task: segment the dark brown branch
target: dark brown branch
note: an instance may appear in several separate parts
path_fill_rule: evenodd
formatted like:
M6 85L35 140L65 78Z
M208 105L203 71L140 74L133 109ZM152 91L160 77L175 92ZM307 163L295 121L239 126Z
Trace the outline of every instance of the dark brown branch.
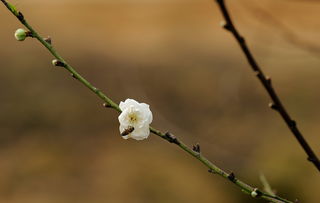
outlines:
M216 0L217 3L221 11L226 22L225 23L224 27L227 31L231 32L236 39L246 57L248 62L258 78L266 90L273 101L271 106L274 110L278 111L281 116L305 152L308 156L308 160L313 163L316 168L320 171L320 162L318 158L309 145L298 128L296 122L290 117L282 103L279 98L270 81L270 78L267 78L255 60L248 47L243 37L239 33L235 27L232 21L229 13L225 5L224 0Z

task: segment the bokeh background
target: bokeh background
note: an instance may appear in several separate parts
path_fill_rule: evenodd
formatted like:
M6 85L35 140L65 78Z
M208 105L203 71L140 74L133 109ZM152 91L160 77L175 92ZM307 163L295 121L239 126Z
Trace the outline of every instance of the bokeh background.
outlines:
M259 174L263 173L278 194L292 200L298 199L302 202L319 202L320 179L317 170L306 160L306 156L278 114L267 108L270 100L250 69L235 40L220 27L221 15L213 0L103 0L14 0L13 4L22 11L30 23L44 36L51 36L55 48L85 77L117 102L130 98L150 104L154 115L153 127L172 132L189 145L200 143L203 154L226 171L234 171L237 177L260 188ZM123 140L119 134L117 112L102 107L102 101L63 70L51 66L52 56L35 40L29 39L18 43L13 36L14 31L22 25L1 5L0 12L0 202L9 203L92 203L193 202L207 203L212 202L232 203L237 202L265 202L250 198L233 185L219 177L208 173L206 168L178 148L153 135L146 141ZM320 155L320 110L319 106L320 100L320 40L319 1L295 0L229 0L227 3L237 26L245 37L256 58L266 74L272 76L273 83L288 110L317 154Z

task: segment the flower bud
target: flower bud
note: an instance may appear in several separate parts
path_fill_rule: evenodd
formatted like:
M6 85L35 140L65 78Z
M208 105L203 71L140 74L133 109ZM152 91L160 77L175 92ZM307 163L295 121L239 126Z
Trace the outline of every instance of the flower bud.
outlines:
M52 40L51 37L48 36L48 37L42 39L51 45L52 44Z
M257 189L259 188L255 188L251 193L251 196L255 198L260 196L261 194L261 192Z
M19 28L21 29L17 29L14 35L16 39L16 40L20 41L24 41L26 38L27 36L28 38L28 31L24 30L26 29Z
M62 67L66 67L65 63L64 63L57 59L53 59L55 60L52 60L52 64L53 66Z
M257 197L258 195L259 194L255 191L252 191L251 194L252 197Z

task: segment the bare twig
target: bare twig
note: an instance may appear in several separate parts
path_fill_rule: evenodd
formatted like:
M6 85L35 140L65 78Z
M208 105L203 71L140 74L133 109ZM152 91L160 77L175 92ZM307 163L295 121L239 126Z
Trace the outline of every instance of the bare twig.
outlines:
M284 23L281 19L276 17L265 9L255 4L255 5L251 3L247 4L243 5L251 12L247 12L252 14L259 22L263 22L270 26L274 27L276 31L278 31L287 42L299 48L312 54L318 58L320 52L320 48L319 44L317 44L311 41L305 40L292 29Z
M272 189L268 181L263 173L261 173L260 176L260 180L263 185L263 190L267 193L271 195L275 195L275 193Z
M247 59L247 60L255 74L264 87L268 93L272 100L270 107L278 112L281 116L305 152L308 156L308 160L313 163L316 168L320 171L320 161L307 142L298 128L296 122L290 117L278 96L272 85L270 78L265 76L260 67L257 63L247 45L244 38L240 34L235 27L228 11L225 4L225 0L216 0L219 7L225 20L224 28L228 31L231 32L240 46Z
M262 172L260 175L260 180L263 186L263 191L269 194L274 196L275 194L276 196L276 193L271 187L268 181ZM281 203L281 201L278 201L278 203Z
M265 199L269 201L276 202L293 203L290 201L285 199L278 196L271 195L257 189L237 179L233 173L229 174L218 167L211 162L205 157L200 153L200 146L196 145L195 150L190 148L176 137L172 134L168 132L164 133L150 126L150 132L178 146L183 150L189 154L194 157L208 168L210 172L219 175L227 180L228 180L236 185L244 192L251 195L252 197ZM119 112L121 112L120 107L101 91L95 87L84 78L61 57L53 47L50 41L44 39L29 25L24 17L21 12L16 9L13 5L4 0L0 0L19 20L32 34L32 37L37 39L41 44L43 44L56 59L53 60L53 64L60 67L64 68L71 73L72 76L88 88L104 101L104 106L110 108L114 109ZM126 130L121 134L124 135L132 130L132 128Z

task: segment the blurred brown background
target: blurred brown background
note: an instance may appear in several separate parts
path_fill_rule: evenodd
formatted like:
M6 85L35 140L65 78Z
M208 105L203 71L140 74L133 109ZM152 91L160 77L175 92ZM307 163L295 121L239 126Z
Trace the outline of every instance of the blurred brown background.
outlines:
M234 171L239 178L253 185L261 187L258 174L264 173L278 194L292 200L297 198L302 202L319 202L320 177L315 168L306 161L306 156L277 113L268 108L269 98L251 71L234 39L218 25L223 18L213 0L77 0L61 1L45 0L14 0L14 4L22 11L30 23L44 36L50 35L57 50L84 76L117 102L130 98L150 104L154 115L153 126L164 131L170 131L190 145L199 142L202 148L202 153L219 166L228 171ZM233 185L219 177L208 173L206 168L178 148L153 135L146 141L124 140L120 137L116 112L102 107L101 100L61 69L52 67L51 62L53 58L36 40L28 39L23 43L15 41L13 32L22 25L1 5L0 14L0 203L83 203L128 202L132 203L149 202L220 202L224 203L241 202L265 202L245 196ZM227 3L237 26L245 37L265 73L272 76L273 83L287 108L316 152L320 157L320 111L319 106L320 68L320 26L319 1L295 0L229 0Z

